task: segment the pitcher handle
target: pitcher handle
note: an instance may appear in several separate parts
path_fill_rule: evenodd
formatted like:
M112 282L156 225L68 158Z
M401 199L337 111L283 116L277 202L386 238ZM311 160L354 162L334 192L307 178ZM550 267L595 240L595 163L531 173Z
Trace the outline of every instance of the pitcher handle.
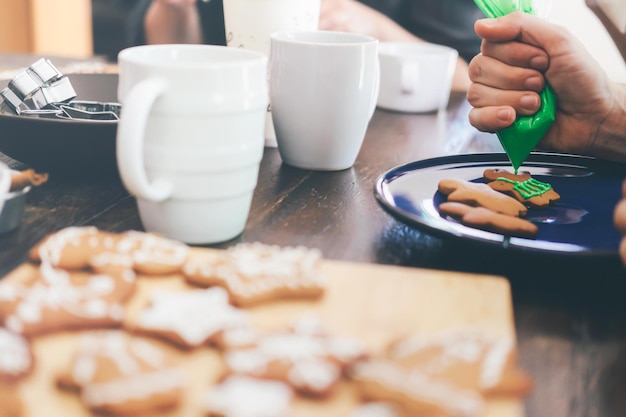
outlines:
M149 78L138 83L128 93L122 107L120 119L118 123L116 145L116 156L121 179L127 190L135 197L155 202L163 201L171 196L173 189L173 182L166 178L156 178L150 182L145 171L143 152L146 126L149 114L157 98L165 91L167 84L165 80L158 78Z

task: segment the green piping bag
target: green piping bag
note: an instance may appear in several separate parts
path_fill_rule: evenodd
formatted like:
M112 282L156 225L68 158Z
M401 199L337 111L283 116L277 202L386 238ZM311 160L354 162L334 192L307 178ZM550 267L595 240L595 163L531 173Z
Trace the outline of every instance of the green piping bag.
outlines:
M531 116L518 116L512 125L496 132L499 139L516 173L531 152L550 128L555 119L556 105L556 95L550 86L546 84L544 89L540 92L541 106L537 113ZM479 9L488 17L495 18L517 11L521 11L526 13L535 14L536 10L532 3L538 0L474 0Z

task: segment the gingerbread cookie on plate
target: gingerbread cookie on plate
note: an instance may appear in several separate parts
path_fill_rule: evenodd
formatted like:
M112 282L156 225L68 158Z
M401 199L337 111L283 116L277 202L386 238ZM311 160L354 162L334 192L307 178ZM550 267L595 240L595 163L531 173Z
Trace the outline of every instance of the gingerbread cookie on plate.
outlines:
M539 181L531 177L530 172L521 172L517 174L512 173L503 169L488 169L483 172L483 177L491 188L495 190L512 196L522 203L530 205L531 207L544 208L560 199L560 195L554 190L550 184Z
M534 238L537 234L539 229L537 225L527 220L520 218L503 214L481 207L473 207L466 204L454 202L445 202L440 204L438 208L439 212L442 216L449 216L459 221L463 224L470 227L496 233L502 234L506 236L515 236L529 238Z
M527 213L527 207L512 197L496 191L484 183L478 183L457 179L451 178L449 179L442 179L438 184L438 191L447 196L447 201L461 203L475 207L483 207L496 212L515 217L524 217Z

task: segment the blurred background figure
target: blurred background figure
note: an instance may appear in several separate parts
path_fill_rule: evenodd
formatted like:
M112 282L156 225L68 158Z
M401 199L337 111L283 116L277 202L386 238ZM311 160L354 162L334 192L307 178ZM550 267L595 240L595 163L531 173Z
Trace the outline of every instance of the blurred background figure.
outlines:
M322 0L322 11L320 19L320 30L337 30L366 33L377 38L381 41L397 41L418 42L422 41L449 46L459 51L459 57L468 63L480 50L480 39L473 30L474 21L484 17L472 0L359 0Z
M383 42L389 41L402 42L429 42L453 47L459 51L459 58L452 87L454 91L465 91L470 83L467 74L467 62L480 51L480 40L473 30L473 25L476 19L484 17L471 0L322 0L320 22L320 30L330 30L363 33L373 36ZM203 43L224 45L226 41L224 28L222 0L141 0L133 12L128 27L129 45L165 43Z
M226 45L222 0L139 0L129 19L127 28L129 45L172 43L203 43L221 45Z

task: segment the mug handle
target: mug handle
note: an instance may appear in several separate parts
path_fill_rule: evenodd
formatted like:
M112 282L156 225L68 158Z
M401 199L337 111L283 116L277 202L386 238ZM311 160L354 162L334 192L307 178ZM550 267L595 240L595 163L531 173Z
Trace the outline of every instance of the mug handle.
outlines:
M174 188L172 181L166 178L155 178L151 184L144 169L143 147L146 127L148 116L156 99L165 91L167 84L165 80L158 78L149 78L138 83L129 91L123 104L117 130L116 149L116 156L121 179L128 191L135 197L155 202L163 201L170 197Z

